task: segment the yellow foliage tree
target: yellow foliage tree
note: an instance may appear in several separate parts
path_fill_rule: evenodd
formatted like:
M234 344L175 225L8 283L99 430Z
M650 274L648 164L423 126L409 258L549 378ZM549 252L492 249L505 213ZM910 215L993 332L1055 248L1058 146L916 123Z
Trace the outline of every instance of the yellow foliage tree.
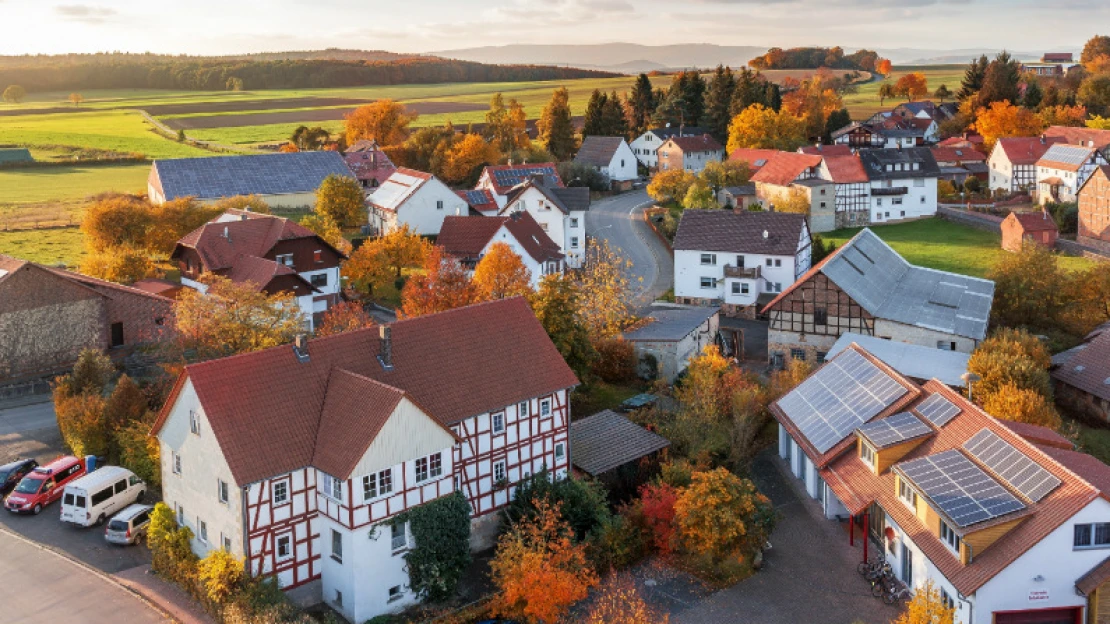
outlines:
M684 208L688 210L695 210L714 209L718 208L718 202L711 187L698 178L688 189L686 194L682 202Z
M230 210L236 210L247 211L262 214L272 214L271 208L259 195L240 195L223 198L213 203L211 207L221 213Z
M220 275L204 275L201 279L208 287L206 295L191 289L185 289L174 305L175 326L180 344L185 350L195 350L201 360L258 350L291 342L297 334L305 331L304 319L292 296L287 293L271 295L260 290L253 283L237 284Z
M764 544L773 524L774 512L769 500L757 490L751 481L740 478L722 467L710 471L693 473L691 484L681 490L676 501L674 521L677 541L687 552L708 557L716 562L729 558L740 558L751 554Z
M806 128L806 118L795 116L785 109L777 112L760 104L753 104L732 119L729 127L728 152L743 148L774 149L792 151L807 143Z
M1012 382L1004 382L992 392L983 397L983 409L996 418L1006 420L1042 426L1057 430L1062 426L1061 417L1053 405L1049 403L1043 395L1032 389L1018 387Z
M1044 107L1038 114L1039 118L1044 127L1055 126L1063 126L1084 127L1087 122L1088 111L1085 106L1079 105L1074 106L1062 105Z
M775 212L781 212L799 214L808 214L811 207L810 201L806 193L801 189L796 187L791 189L784 195L780 195L778 199L773 202Z
M930 579L922 586L916 589L914 596L907 606L907 610L900 615L894 624L954 624L955 610L946 606L938 589Z
M352 228L367 223L368 217L366 210L364 190L356 179L352 177L332 174L326 177L316 192L315 212L329 216L340 228Z
M988 154L993 148L998 139L1012 137L1028 137L1038 135L1043 129L1042 122L1033 111L1026 108L1014 105L1005 100L991 103L989 108L980 107L976 112L976 120L973 128L984 137L984 149Z
M498 162L500 158L500 153L496 147L484 139L481 135L474 133L468 133L454 143L448 152L446 163L443 170L443 176L446 181L455 184L474 183L484 166Z
M682 201L685 197L689 189L698 178L692 173L681 169L674 169L659 172L655 174L647 188L648 195L659 202Z
M243 562L222 548L210 551L197 565L197 574L208 600L217 605L221 605L231 596L236 593L245 577Z
M184 197L150 207L152 222L142 245L151 254L165 258L171 254L178 240L221 214L226 210L249 205L252 199L229 198L211 205L198 202L190 197Z
M621 332L630 318L631 283L628 274L633 262L624 256L619 248L611 248L606 239L588 239L583 267L576 275L581 295L579 317L593 341L615 336Z
M473 283L481 300L502 299L517 296L524 296L532 294L530 271L524 265L520 257L504 242L495 242L484 257L478 262L473 275Z
M349 254L352 248L351 243L344 237L341 229L332 217L325 213L308 213L301 218L300 224L318 235L326 242L337 250L345 254Z
M127 245L142 247L146 246L148 232L154 225L154 215L149 204L140 198L131 195L112 194L96 198L86 206L81 226L86 248L92 252L102 251L110 247Z
M404 105L389 99L382 99L356 109L347 115L345 123L345 134L348 145L360 140L376 140L379 145L386 146L398 145L404 142L408 135L408 127L419 115L408 113Z
M155 274L155 266L145 251L135 249L129 246L115 246L88 253L82 261L79 267L80 272L93 277L128 285Z

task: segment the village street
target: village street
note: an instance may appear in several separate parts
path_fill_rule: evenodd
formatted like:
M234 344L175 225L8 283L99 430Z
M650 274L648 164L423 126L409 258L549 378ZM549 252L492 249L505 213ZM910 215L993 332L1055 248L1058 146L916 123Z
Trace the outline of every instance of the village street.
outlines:
M643 210L654 203L643 189L607 198L593 203L587 213L586 224L587 234L592 237L607 240L611 247L621 249L623 253L633 264L631 273L633 297L633 306L637 309L645 308L673 285L673 261L670 253L643 219Z

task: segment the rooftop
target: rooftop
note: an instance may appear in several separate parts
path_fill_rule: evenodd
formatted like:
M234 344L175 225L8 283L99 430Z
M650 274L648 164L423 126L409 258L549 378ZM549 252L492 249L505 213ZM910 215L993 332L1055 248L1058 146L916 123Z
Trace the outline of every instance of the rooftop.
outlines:
M200 199L212 199L243 195L280 195L314 193L328 175L354 177L340 153L330 151L310 151L304 152L226 156L155 160L152 165L152 178L156 177L166 201L188 196Z
M807 231L804 215L778 212L707 210L688 210L683 212L674 240L673 249L680 250L774 255L794 257L800 247L807 243L801 240Z
M570 426L570 443L573 450L572 459L574 465L587 474L596 476L670 447L670 442L665 438L634 423L626 417L610 410L605 410L588 417L572 422Z
M608 167L617 151L625 142L624 137L588 136L583 139L581 146L573 160L579 163L597 167Z
M672 304L663 306L654 306L646 318L651 320L636 329L624 333L624 339L633 342L678 342L700 328L709 319L718 314L720 308L708 306L685 306Z
M904 376L923 381L935 378L952 387L964 387L964 382L960 376L966 373L970 354L927 347L848 332L841 335L827 353L826 358L831 359L852 344L857 344Z

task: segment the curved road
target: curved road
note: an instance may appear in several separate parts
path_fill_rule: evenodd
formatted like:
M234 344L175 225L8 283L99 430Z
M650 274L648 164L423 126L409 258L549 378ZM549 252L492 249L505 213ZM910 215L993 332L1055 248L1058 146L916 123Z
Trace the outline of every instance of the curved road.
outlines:
M608 241L610 247L620 249L633 263L631 270L633 300L632 305L637 310L642 310L673 286L673 257L643 218L643 210L654 203L643 189L613 196L592 204L587 214L586 223L587 235Z

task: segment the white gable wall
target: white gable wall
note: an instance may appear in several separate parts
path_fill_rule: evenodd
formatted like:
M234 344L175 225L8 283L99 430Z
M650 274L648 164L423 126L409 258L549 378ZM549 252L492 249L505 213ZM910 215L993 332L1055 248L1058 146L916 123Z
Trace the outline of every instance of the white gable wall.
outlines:
M352 476L358 484L363 476L440 451L449 451L456 441L453 436L406 397L404 396L352 472ZM446 453L444 458L449 457L450 453ZM444 470L449 471L446 465Z
M609 164L603 172L613 181L623 181L634 180L638 178L637 167L637 158L628 143L622 139Z
M379 218L381 232L386 233L407 223L418 235L438 235L445 216L466 216L470 210L468 204L438 179L433 177L425 182L399 205L394 216L385 211L380 211L386 213ZM375 225L374 218L372 213L371 223ZM372 207L371 213L379 212Z
M648 168L654 169L658 164L656 150L662 145L663 141L653 133L649 131L634 139L630 145L635 157Z

